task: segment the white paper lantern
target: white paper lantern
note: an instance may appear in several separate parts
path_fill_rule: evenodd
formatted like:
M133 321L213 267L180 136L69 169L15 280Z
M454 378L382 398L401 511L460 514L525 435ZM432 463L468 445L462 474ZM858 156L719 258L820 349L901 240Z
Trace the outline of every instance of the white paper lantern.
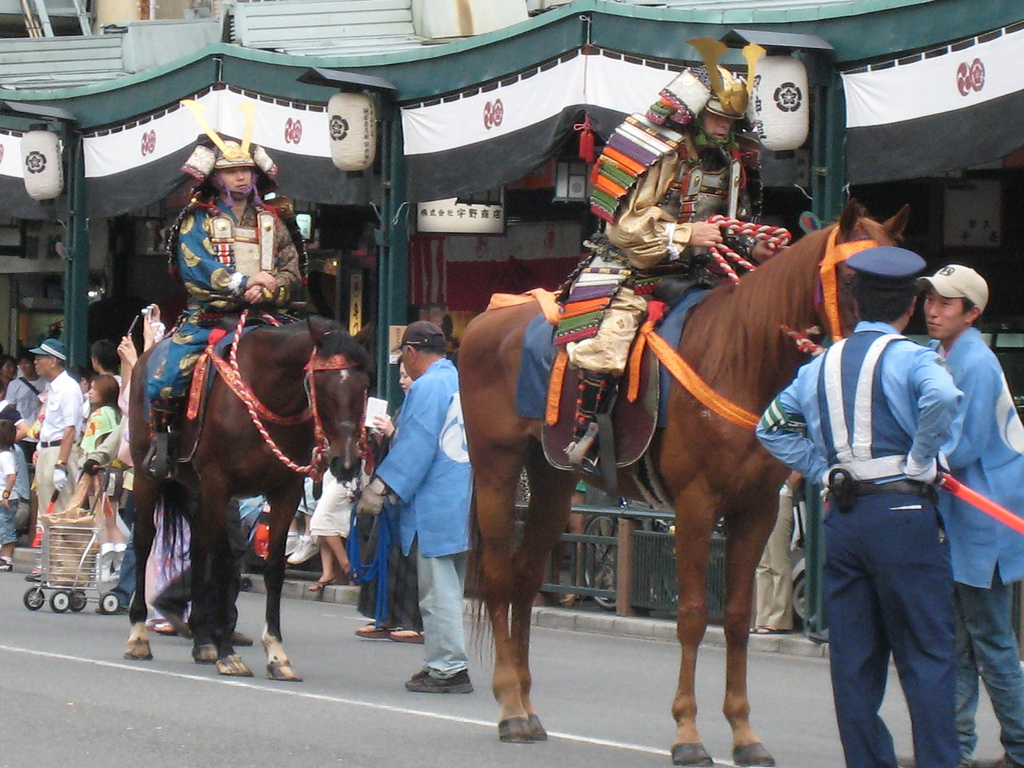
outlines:
M38 201L54 199L59 196L63 189L63 172L59 140L57 134L46 130L33 130L23 134L21 139L22 165L25 188L30 197Z
M342 171L363 171L374 163L376 152L376 117L374 101L364 93L337 93L328 101L329 132L332 162Z
M809 92L806 68L801 60L788 56L765 56L757 64L751 109L753 119L760 123L761 142L765 148L775 151L793 150L803 145L807 139L809 127Z

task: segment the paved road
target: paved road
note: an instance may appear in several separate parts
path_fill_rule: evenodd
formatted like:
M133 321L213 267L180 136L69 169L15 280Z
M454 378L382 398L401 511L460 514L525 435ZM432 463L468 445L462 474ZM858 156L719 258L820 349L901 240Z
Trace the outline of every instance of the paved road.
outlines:
M127 618L97 615L90 604L82 614L53 614L48 606L33 614L21 605L27 583L16 573L0 575L0 768L133 765L162 766L342 766L360 768L403 765L454 768L590 768L609 766L668 767L673 730L669 709L677 675L678 651L675 643L536 627L532 651L536 702L551 739L538 745L501 745L497 739L486 641L472 652L471 673L477 692L466 697L407 694L402 683L420 667L421 647L385 641L362 641L352 635L363 620L350 605L286 599L283 609L287 649L306 683L272 683L262 677L263 653L258 647L241 651L258 676L250 680L219 678L211 667L193 665L188 641L154 636L154 662L123 661ZM826 659L753 652L749 668L754 725L783 768L839 768L842 764L832 708ZM718 711L722 697L724 650L707 646L701 653L698 685L703 739L721 765L730 765L730 731ZM902 753L910 752L909 728L901 695L894 676L884 711ZM263 595L242 594L240 629L255 635L261 625ZM984 702L982 755L999 754L989 705Z

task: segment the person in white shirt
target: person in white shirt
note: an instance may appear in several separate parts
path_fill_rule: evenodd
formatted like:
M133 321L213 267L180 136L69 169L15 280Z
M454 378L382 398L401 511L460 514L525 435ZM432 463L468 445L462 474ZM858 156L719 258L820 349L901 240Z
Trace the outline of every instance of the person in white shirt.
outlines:
M19 354L17 362L21 375L10 383L7 390L6 397L15 407L21 417L31 426L39 414L41 403L40 397L45 387L45 382L36 374L34 362L34 355L27 349L22 348ZM26 457L30 459L36 445L36 438L26 438L20 441L26 453Z
M47 339L31 352L37 356L35 362L37 373L47 381L47 393L36 458L36 490L39 509L45 511L56 492L57 496L53 511L62 511L69 501L72 493L68 467L74 465L72 453L80 430L83 399L81 388L65 370L67 358L66 348L60 340Z

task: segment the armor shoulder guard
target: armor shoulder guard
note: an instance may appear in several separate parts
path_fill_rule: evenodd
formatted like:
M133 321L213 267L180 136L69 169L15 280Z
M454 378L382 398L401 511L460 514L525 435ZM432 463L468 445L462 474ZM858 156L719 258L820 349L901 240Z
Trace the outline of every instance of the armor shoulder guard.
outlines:
M665 155L678 149L687 135L665 125L658 125L642 114L637 113L628 117L616 129L596 163L591 175L593 187L591 198L591 211L606 222L612 222L619 202L636 184L637 180L651 166Z

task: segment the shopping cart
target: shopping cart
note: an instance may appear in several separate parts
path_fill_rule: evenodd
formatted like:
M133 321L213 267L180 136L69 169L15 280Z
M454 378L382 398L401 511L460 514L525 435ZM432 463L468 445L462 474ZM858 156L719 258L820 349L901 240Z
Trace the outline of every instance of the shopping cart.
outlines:
M117 596L109 592L100 597L99 582L99 522L91 505L80 506L88 497L86 493L80 496L77 489L65 511L56 515L52 513L52 503L47 513L41 516L45 532L40 553L40 581L25 592L23 600L25 607L32 611L39 610L49 598L50 607L55 613L80 612L86 607L91 597L99 603L102 612L114 612L118 607ZM85 475L79 485L90 483L91 479Z

